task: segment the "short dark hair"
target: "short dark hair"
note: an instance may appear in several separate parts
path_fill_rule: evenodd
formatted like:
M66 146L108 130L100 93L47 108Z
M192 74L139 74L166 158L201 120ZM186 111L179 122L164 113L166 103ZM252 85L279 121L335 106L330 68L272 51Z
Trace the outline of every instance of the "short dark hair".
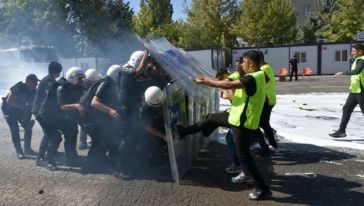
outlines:
M26 82L32 81L37 82L39 81L38 77L34 74L30 74L26 76Z
M243 57L241 57L243 56L239 57L239 63L242 63L243 61Z
M262 51L258 50L260 61L260 63L265 63L264 54Z
M259 52L258 52L254 50L250 50L246 52L243 55L244 58L248 58L248 59L252 60L253 64L257 67L258 70L260 67L259 68L260 62Z
M51 74L56 74L61 72L62 70L62 65L56 61L52 61L52 63L51 61L48 67L48 73Z
M352 48L356 49L358 52L359 50L363 51L364 54L364 45L362 44L358 44L360 43L352 45Z

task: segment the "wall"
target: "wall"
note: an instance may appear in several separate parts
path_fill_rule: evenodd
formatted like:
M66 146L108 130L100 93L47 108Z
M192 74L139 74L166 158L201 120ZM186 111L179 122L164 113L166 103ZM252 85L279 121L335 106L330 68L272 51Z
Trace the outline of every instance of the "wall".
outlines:
M305 53L306 57L306 61L301 63L298 63L298 70L301 71L305 67L309 67L312 69L313 73L314 74L318 74L317 61L318 55L317 50L318 46L316 45L312 45L314 46L294 46L290 47L290 58L292 58L295 53L296 52Z
M350 69L350 60L349 62L350 56L351 48L350 44L337 44L333 45L322 45L321 52L322 50L322 62L321 73L324 74L333 74L340 71L345 71ZM347 52L347 58L343 59L341 54L341 56L340 61L336 61L335 58L335 52L339 50L342 55L342 50L346 50Z
M187 53L194 57L201 65L207 68L213 68L212 62L212 58L211 53L212 53L211 49L204 49L200 50L192 50L188 51L187 49Z

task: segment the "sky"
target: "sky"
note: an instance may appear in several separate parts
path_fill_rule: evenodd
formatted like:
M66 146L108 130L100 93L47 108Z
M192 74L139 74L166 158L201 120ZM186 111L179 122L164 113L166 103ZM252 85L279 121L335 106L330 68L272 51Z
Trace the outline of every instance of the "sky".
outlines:
M171 0L171 1L173 8L173 14L172 18L173 20L184 19L186 18L186 14L184 14L184 0ZM139 9L139 6L140 0L129 0L130 4L130 7L133 8L134 12L137 13L138 13ZM192 1L192 0L187 0L187 3L189 7ZM127 2L126 0L125 2Z

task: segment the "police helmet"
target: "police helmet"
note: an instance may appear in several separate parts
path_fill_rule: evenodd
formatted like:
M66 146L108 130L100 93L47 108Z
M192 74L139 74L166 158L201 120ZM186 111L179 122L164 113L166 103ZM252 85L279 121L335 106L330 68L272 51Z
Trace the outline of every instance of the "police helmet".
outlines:
M165 99L165 95L164 93L159 87L155 86L151 86L145 91L144 96L146 104L150 106L159 106L163 103Z
M119 65L115 65L117 64L110 66L108 70L107 71L107 76L109 76L115 81L117 81L119 73L120 70L121 72L121 66Z
M78 83L79 78L85 78L85 74L82 68L78 67L72 67L70 68L69 68L66 74L66 78L65 76L67 82L71 83L73 85L79 84Z

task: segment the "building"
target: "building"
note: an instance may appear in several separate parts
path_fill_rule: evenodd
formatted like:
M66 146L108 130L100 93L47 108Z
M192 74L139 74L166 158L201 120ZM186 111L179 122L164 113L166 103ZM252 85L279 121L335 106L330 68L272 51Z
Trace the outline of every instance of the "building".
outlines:
M297 20L298 26L304 26L307 21L308 20L311 13L316 11L315 0L291 0L293 5L295 8L297 12L298 17Z

